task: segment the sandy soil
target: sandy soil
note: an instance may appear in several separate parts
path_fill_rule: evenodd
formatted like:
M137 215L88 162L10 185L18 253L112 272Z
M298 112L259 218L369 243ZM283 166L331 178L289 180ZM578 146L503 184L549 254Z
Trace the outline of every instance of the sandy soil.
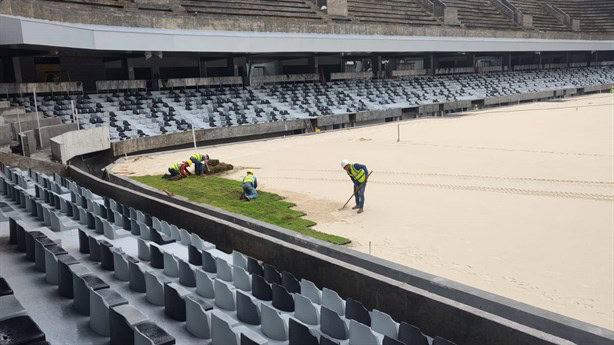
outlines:
M312 135L206 148L201 150L237 166L255 168L261 188L287 196L318 223L317 230L350 237L354 249L372 254L383 258L603 327L614 329L614 96L602 94L557 102L537 103L495 109L457 118L428 118L400 123L401 141L397 142L397 123ZM352 185L339 164L341 159L364 163L374 172L366 190L365 213L358 215L349 209L337 211L352 193ZM115 167L115 171L127 175L162 174L172 162L188 157L190 150L128 161ZM239 179L245 171L239 169L227 176Z

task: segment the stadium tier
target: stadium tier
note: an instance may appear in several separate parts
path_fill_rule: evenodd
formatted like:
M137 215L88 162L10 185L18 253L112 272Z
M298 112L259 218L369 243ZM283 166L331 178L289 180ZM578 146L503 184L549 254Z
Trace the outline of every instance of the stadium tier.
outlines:
M206 21L212 20L233 20L239 18L246 23L273 20L277 23L313 25L314 32L322 32L324 24L337 23L426 27L459 27L465 29L486 29L510 31L577 31L597 33L614 32L614 4L607 0L444 0L388 0L384 1L364 0L331 1L321 0L286 0L280 1L258 0L251 1L227 0L135 0L2 0L6 4L4 10L0 5L0 13L63 21L98 24L117 25L117 20L128 26L147 26L147 20L130 17L137 15L165 18L169 28L175 28L174 21L181 22L181 17ZM61 10L67 8L77 13L100 12L99 18L80 18L76 15L66 20ZM446 19L445 12L449 9L456 10L458 14L452 21ZM532 22L524 23L521 18L525 15L532 16ZM238 30L231 25L223 25L217 29ZM571 20L580 20L580 28L574 29ZM262 24L253 26L255 31L261 31ZM266 24L267 28L274 27Z
M72 300L71 309L63 309L64 318L44 321L44 329L73 329L76 322L88 324L95 337L82 330L65 335L65 341L72 344L83 343L86 338L106 337L112 345L194 343L206 340L215 345L279 344L300 345L320 344L375 345L418 344L449 345L454 344L442 338L426 336L416 327L404 322L397 322L383 311L366 309L359 301L341 298L336 292L325 287L320 289L314 283L235 251L228 255L197 235L112 199L99 196L71 181L57 175L47 176L31 170L25 171L0 164L0 221L9 221L11 251L4 253L3 265L9 265L7 255L15 257L20 251L37 272L30 274L31 282L19 289L36 290L39 283L57 287L56 294ZM10 326L13 339L46 340L44 334L13 295L9 285L0 276L0 331ZM52 303L66 304L64 299L57 300L49 296L39 296L38 303L48 310L56 310ZM172 324L172 330L159 327L161 322ZM148 301L134 306L138 298Z
M309 83L269 85L242 87L195 88L159 91L143 91L131 90L100 94L78 95L38 95L37 99L40 111L47 117L60 117L65 124L73 121L71 101L76 105L81 128L109 126L112 141L190 130L192 128L210 128L236 126L350 113L444 103L466 100L477 100L485 98L608 84L614 83L614 67L579 68L509 72L494 72L483 74L458 74L430 76L404 77L397 80L351 80L331 82L327 84ZM23 106L29 113L34 111L33 95L7 98L13 106ZM447 73L445 68L438 73Z

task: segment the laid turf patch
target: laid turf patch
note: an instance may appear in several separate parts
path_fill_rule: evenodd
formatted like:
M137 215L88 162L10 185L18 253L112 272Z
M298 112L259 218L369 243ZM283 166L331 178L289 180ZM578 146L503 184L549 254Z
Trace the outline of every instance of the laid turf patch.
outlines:
M258 190L258 198L249 202L238 199L242 193L242 187L239 181L213 176L204 178L193 176L176 181L163 180L159 174L155 176L131 176L132 179L168 193L185 197L192 201L221 208L228 211L239 214L295 231L301 234L309 236L335 244L342 245L350 243L349 239L339 236L324 233L311 229L317 223L304 218L305 214L292 208L297 205L286 201L279 195Z

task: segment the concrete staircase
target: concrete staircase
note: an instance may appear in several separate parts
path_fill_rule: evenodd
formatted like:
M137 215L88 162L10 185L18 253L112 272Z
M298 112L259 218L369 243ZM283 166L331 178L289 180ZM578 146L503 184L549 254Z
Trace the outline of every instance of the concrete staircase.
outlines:
M547 12L539 2L535 0L507 0L524 14L531 15L533 18L533 27L538 30L545 31L569 31L570 29L556 18Z
M589 32L614 32L614 1L608 0L547 0L545 2L558 7L560 9L569 15L572 19L576 19L580 20L580 31Z
M181 3L185 10L189 12L204 15L235 16L273 17L279 19L289 19L316 20L321 21L322 17L313 7L307 4L302 0L285 0L277 1L253 0L248 2L237 0L186 0Z
M441 2L446 4L448 7L457 8L458 10L458 18L463 25L467 28L474 29L486 29L509 30L521 30L521 27L515 24L512 19L510 19L505 16L488 0L442 0Z
M423 8L421 4L416 1L408 0L387 0L383 1L365 0L348 0L348 14L354 17L357 21L367 23L394 24L404 24L414 26L441 25L434 16Z

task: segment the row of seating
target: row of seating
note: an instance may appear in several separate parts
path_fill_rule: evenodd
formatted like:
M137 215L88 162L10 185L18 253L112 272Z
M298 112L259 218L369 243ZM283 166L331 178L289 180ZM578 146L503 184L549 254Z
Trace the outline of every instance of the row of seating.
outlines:
M19 301L15 296L10 284L0 275L0 344L12 345L15 344L28 344L49 345L44 334L36 323L28 314ZM0 207L6 207L6 204L0 203Z
M238 87L155 91L134 91L78 96L57 95L53 96L39 96L40 107L46 116L60 116L64 122L72 121L68 104L72 99L81 107L80 124L82 128L110 126L111 137L113 141L189 130L193 128L207 128L262 123L347 113L467 100L569 88L577 88L614 82L614 69L610 66L563 69L505 72L493 72L485 74L449 74L443 75L406 77L396 80L351 80L331 82L325 85L309 83L299 84L265 85L254 87ZM31 97L13 97L9 99L12 105L25 107L29 112L33 110L34 101Z
M326 288L320 289L311 282L237 252L227 254L216 249L214 245L203 240L199 236L109 198L103 198L58 175L51 177L1 166L4 174L0 176L0 196L17 206L15 211L6 213L10 222L10 237L20 250L33 253L33 261L42 260L37 268L45 271L47 282L58 285L60 294L74 299L74 309L85 316L89 309L90 327L98 333L108 335L112 344L127 344L142 338L142 327L157 327L148 321L148 309L136 310L103 279L96 278L95 270L112 271L114 279L128 285L131 294L143 294L152 307L163 307L167 318L183 323L190 336L211 340L212 344L367 344L406 344L452 344L444 339L427 337L417 328L403 322L397 323L388 315L377 310L368 311L359 301L343 299L335 292ZM39 235L20 217L33 215L20 203L26 193L36 203L47 204L44 198L55 194L67 203L65 210L50 208L51 212L59 213L80 223L79 228L57 233L45 227L40 228L51 240L39 241ZM78 253L70 253L55 242L53 234L73 234L78 237ZM162 330L156 330L165 340L174 337ZM113 232L105 231L104 222L108 222ZM91 262L99 263L99 268L91 268ZM36 256L38 246L42 255Z

